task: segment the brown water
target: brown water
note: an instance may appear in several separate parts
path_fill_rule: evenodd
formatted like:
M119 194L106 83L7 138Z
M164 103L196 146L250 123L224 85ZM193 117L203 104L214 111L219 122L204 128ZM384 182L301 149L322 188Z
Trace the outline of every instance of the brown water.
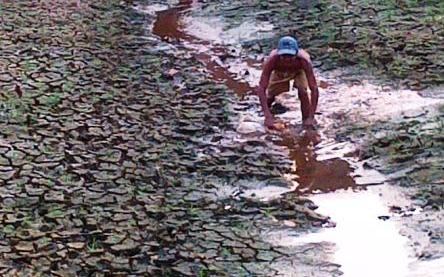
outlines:
M288 147L290 151L290 157L295 163L295 169L292 173L298 176L294 179L299 185L296 189L296 193L303 194L317 192L331 192L340 189L344 189L356 187L356 183L351 176L353 170L347 161L339 158L334 158L323 160L317 160L317 155L314 148L320 143L320 135L318 131L306 130L301 136L295 135L284 135L280 145Z
M182 0L176 7L163 11L157 12L157 19L153 27L153 33L165 40L178 43L181 42L196 47L197 53L194 53L194 57L198 60L203 63L212 76L213 80L222 83L239 95L243 95L248 92L252 92L252 89L247 82L239 81L235 79L235 75L231 73L225 68L218 64L214 58L227 55L226 49L221 47L211 47L210 43L188 34L182 28L180 19L182 13L186 11L192 7L193 1L191 0Z
M194 0L181 0L177 6L173 8L162 11L157 12L157 18L154 24L153 29L153 33L159 36L163 39L188 40L192 40L193 38L182 31L179 20L182 12L190 8Z

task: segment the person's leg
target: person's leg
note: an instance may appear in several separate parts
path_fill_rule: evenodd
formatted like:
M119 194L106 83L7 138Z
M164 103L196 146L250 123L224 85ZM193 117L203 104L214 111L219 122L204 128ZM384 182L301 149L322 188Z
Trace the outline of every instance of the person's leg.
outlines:
M316 110L318 104L319 92L317 88L316 90L312 91L311 92L310 98L311 110L311 116L314 122L315 124L316 122L316 120L314 118Z
M275 100L276 96L277 96L285 92L289 91L289 78L278 72L272 72L270 79L269 85L267 89L267 104L270 109L272 107L271 106Z
M303 122L307 120L309 118L310 114L310 102L307 91L305 88L299 87L301 88L297 88L298 90L298 96L301 104L301 108L302 120Z
M310 114L310 100L307 92L308 86L308 82L304 71L303 70L299 70L299 71L295 73L294 82L294 87L296 87L298 91L298 96L301 103L301 107L302 121L304 122L309 118Z

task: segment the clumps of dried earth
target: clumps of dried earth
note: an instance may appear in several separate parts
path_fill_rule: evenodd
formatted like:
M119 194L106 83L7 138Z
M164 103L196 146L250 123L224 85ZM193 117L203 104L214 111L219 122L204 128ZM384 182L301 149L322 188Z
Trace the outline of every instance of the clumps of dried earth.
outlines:
M278 228L284 220L296 229L318 227L329 220L313 212L314 207L311 202L292 195L265 202L231 193L220 193L221 188L239 188L239 182L272 182L288 186L279 174L290 165L288 160L277 152L269 151L264 140L222 141L226 134L236 130L232 120L237 114L228 107L233 95L224 88L211 82L199 63L190 57L179 55L181 51L163 43L144 28L154 18L136 12L129 1L55 1L50 4L24 1L8 1L1 4L1 24L2 54L0 58L0 272L1 276L130 276L207 276L276 275L278 271L269 265L297 255L282 247L274 247L261 240L260 233L263 228ZM337 275L337 265L326 269Z

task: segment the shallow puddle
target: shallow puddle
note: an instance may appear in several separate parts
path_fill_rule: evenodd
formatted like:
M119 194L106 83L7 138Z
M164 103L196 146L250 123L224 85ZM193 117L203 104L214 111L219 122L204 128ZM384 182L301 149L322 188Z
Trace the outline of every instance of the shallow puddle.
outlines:
M345 276L405 276L408 271L408 265L411 261L406 250L408 239L399 234L399 229L393 221L384 218L389 215L388 209L378 195L370 188L357 193L350 191L340 191L330 194L317 195L310 197L319 207L319 213L328 214L336 224L335 228L324 229L320 232L298 238L295 242L302 242L306 243L326 241L333 242L337 247L333 261L340 264Z
M358 192L351 190L339 190L335 192L326 194L316 194L308 197L319 206L318 212L329 215L335 224L335 228L324 228L315 233L300 234L289 231L271 231L264 236L271 243L276 246L283 246L298 249L314 244L318 244L330 250L330 260L340 265L345 277L364 276L362 277L385 276L414 277L443 276L444 270L444 258L439 258L425 261L416 259L407 246L412 243L407 237L400 234L400 223L401 217L409 217L421 211L412 209L410 200L405 198L395 187L385 186L368 187ZM407 212L398 213L388 208L389 203L394 203ZM282 272L289 272L291 268L282 268Z
M313 195L309 198L319 205L318 212L329 215L336 224L335 228L325 228L318 232L297 237L293 236L283 236L278 241L279 245L292 246L303 244L328 242L335 244L335 250L332 261L341 265L340 271L344 272L344 276L366 276L370 277L377 276L406 276L408 272L408 266L411 261L406 250L408 239L399 234L399 230L394 221L386 220L390 213L378 194L370 189L357 192L351 190L339 191L333 193Z
M318 154L316 149L321 141L320 133L316 131L305 130L300 133L290 132L284 133L282 141L276 143L286 147L291 151L289 157L294 162L291 173L295 176L291 179L298 184L296 192L300 194L305 194L315 192L330 192L339 189L343 189L357 187L352 175L353 169L348 162L341 158L340 151L331 157L324 159L318 158Z

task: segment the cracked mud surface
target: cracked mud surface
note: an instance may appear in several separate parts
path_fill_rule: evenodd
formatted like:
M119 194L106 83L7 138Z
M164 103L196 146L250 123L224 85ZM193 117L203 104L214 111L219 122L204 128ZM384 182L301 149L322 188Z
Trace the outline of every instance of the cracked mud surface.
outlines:
M88 276L92 274L143 275L250 274L274 275L277 271L267 266L273 261L287 258L286 250L266 244L256 235L261 226L280 225L272 217L293 220L298 227L309 227L314 223L321 224L328 219L313 212L311 202L291 195L273 202L266 203L233 195L219 196L218 191L222 185L230 186L241 180L262 181L279 178L279 170L287 165L279 155L265 151L265 141L245 141L222 145L218 143L226 132L235 130L229 119L234 116L227 103L233 99L222 87L211 82L194 59L178 57L143 27L152 19L134 11L129 4L117 1L81 2L55 1L51 4L16 2L2 3L1 17L2 52L0 62L1 119L0 164L1 225L0 270L3 276L46 276ZM174 66L185 69L172 76L170 69Z
M283 274L279 265L297 265L306 275L316 266L316 276L340 276L339 265L310 258L322 256L327 260L331 250L316 246L297 248L275 246L262 239L263 231L290 227L296 231L316 229L328 222L328 218L314 212L316 206L310 201L290 193L266 202L247 192L251 185L287 189L292 186L281 175L288 172L292 162L280 146L272 145L273 136L249 138L236 136L239 111L248 110L251 103L239 101L225 86L215 83L204 67L189 51L153 35L148 27L154 24L157 15L137 11L129 1L53 1L49 4L20 2L0 3L2 50L0 56L0 239L0 271L2 276L129 276L270 276ZM399 21L397 11L388 8L351 5L349 10L338 9L343 3L326 7L324 1L319 1L315 10L304 17L288 17L297 7L288 2L273 1L263 4L254 1L241 7L236 4L226 5L226 1L218 1L220 10L213 10L210 4L201 3L205 12L217 15L222 11L233 25L254 11L256 20L271 21L280 30L292 30L295 22L305 22L296 32L313 55L317 67L324 70L336 64L349 65L366 62L400 80L400 84L417 89L442 82L442 28L435 28L436 17L426 17L418 7L404 7L418 16ZM432 156L425 155L423 160L436 175L415 170L407 177L425 183L422 206L441 210L442 200L439 153L441 130L435 126L430 138L439 143L433 145ZM409 167L418 150L416 138L407 125L407 137L392 136L377 138L374 143L378 148L369 154L382 156L400 146L402 153L393 158L393 167ZM242 43L248 51L262 53L272 46L270 38ZM417 48L418 58L404 64L399 62L412 51ZM405 31L415 26L421 36L405 36ZM367 48L369 37L379 42L372 49ZM434 232L432 238L438 245L443 235ZM379 16L393 18L376 25ZM319 15L327 24L313 23ZM369 14L369 22L364 22L361 13ZM338 13L327 19L333 9ZM355 51L343 53L344 47ZM393 56L394 48L402 48ZM400 140L408 146L396 145ZM384 42L394 47L384 47Z

